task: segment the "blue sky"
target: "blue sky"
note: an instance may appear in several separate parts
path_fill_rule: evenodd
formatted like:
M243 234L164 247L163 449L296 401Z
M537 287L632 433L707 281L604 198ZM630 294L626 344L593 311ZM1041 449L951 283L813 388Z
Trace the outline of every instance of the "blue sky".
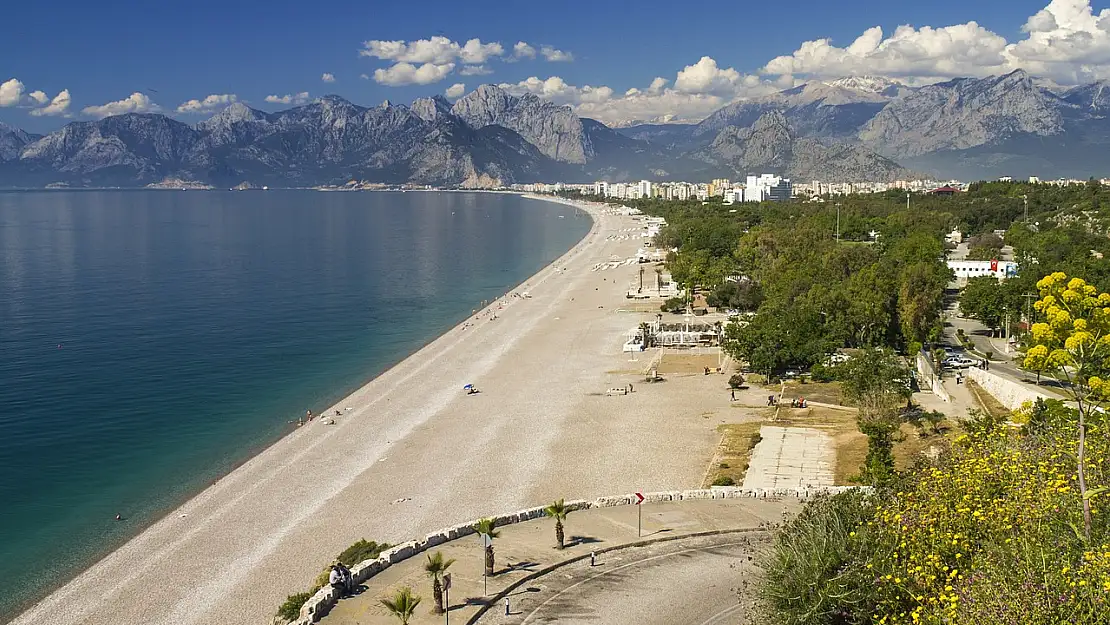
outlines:
M693 0L680 3L532 2L293 2L285 0L201 0L175 5L153 2L59 0L55 2L11 3L0 12L9 26L0 43L0 121L41 133L70 122L128 110L159 110L193 124L234 98L267 111L287 106L266 101L267 96L338 94L364 106L440 93L461 82L467 91L484 82L505 84L518 93L530 91L606 121L669 116L694 119L733 99L753 97L809 79L850 74L880 74L914 83L962 75L988 75L1021 66L1065 84L1103 77L1103 67L1089 61L1110 48L1110 19L1097 20L1104 7L1084 0L939 0L916 3L877 1L712 2ZM395 65L422 56L412 42L441 36L460 47L476 37L482 45L500 44L500 49L462 57L446 45L425 68L426 57L405 68ZM485 75L460 75L467 63L485 57ZM551 46L574 60L546 61L541 46ZM535 56L513 59L516 42L527 42ZM1071 56L1043 62L1045 48L1056 54L1066 46ZM178 107L195 98L197 113L178 112ZM875 26L873 42L852 43ZM383 44L366 47L367 41L404 42L400 48ZM802 44L830 38L806 54ZM905 23L915 28L895 38L896 28ZM333 74L335 82L321 80L324 73Z

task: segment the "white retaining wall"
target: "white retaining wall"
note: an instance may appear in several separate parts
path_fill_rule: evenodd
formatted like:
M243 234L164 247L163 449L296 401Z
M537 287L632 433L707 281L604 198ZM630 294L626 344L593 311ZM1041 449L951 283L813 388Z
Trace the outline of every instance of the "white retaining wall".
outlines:
M1051 399L1052 397L1019 383L990 372L975 368L967 369L968 378L973 380L994 397L1003 405L1010 410L1015 410L1019 408L1026 402L1033 402L1038 398Z
M933 393L946 402L950 402L951 398L949 393L944 387L940 377L935 373L933 364L930 356L923 351L918 353L916 361L917 369L919 376L919 382L923 387L927 386Z
M644 494L644 503L668 502L688 500L789 497L807 499L822 494L831 494L862 488L847 486L832 487L747 489L736 487L716 487L709 489L657 492ZM395 564L446 542L476 533L472 527L477 521L472 521L433 532L422 539L400 544L382 552L378 558L365 561L350 568L355 583L360 584ZM310 625L321 619L338 601L335 591L329 584L317 591L302 607L299 618L290 625ZM570 511L587 509L631 505L637 500L635 494L602 497L592 501L580 500L565 502ZM498 527L543 517L546 505L492 517Z

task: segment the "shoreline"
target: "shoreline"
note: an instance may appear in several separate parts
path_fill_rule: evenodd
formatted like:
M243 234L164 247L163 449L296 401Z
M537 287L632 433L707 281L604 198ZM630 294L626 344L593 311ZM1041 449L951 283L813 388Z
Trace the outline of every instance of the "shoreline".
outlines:
M444 332L431 337L419 347L393 361L380 372L340 399L303 426L294 425L274 440L256 446L255 450L207 485L190 495L183 501L153 516L128 539L107 550L91 564L78 570L73 577L26 602L8 623L17 624L40 622L35 620L39 613L49 609L53 603L64 602L66 589L109 563L121 552L141 540L148 532L181 518L187 518L190 510L200 506L235 479L237 475L266 460L267 455L277 453L301 432L320 427L322 419L331 417L337 409L342 413L339 419L345 419L349 413L342 408L367 391L369 387L407 363L436 348L438 344L454 338L469 328L468 324L488 313L514 293L542 283L554 275L551 269L589 248L600 227L600 217L597 206L556 197L512 191L489 191L484 192L513 194L523 198L576 207L584 212L591 220L590 230L568 250L539 269L526 279L510 287L495 300L447 328ZM450 192L446 190L421 189L410 191L437 192ZM45 189L51 191L86 190L82 189ZM306 188L302 189L274 189L313 191L317 189ZM365 190L370 192L379 191L401 192L398 190ZM463 192L483 192L479 190L459 190ZM150 191L166 190L137 188ZM116 189L86 189L91 190L120 190Z

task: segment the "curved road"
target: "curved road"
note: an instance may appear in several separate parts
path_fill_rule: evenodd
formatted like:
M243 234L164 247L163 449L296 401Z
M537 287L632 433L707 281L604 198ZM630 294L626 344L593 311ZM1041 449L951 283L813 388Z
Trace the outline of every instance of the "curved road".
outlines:
M590 567L588 560L560 568L516 591L511 598L510 615L506 616L503 604L492 608L478 623L493 625L537 625L545 623L627 625L667 625L679 622L694 625L748 624L754 595L755 552L767 542L766 534L753 532L679 540L616 551L598 556L597 566Z

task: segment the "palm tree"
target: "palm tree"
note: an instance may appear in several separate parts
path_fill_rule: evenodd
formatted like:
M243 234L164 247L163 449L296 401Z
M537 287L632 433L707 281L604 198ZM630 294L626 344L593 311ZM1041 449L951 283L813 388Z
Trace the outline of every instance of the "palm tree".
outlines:
M445 611L443 600L442 577L445 572L455 561L454 559L445 559L441 551L437 551L427 556L427 561L425 565L425 570L429 576L433 581L433 595L435 602L433 613L440 614Z
M558 550L564 548L564 531L563 522L566 518L569 511L565 503L563 498L555 501L544 509L544 513L548 516L556 520L555 529L557 545Z
M493 576L494 572L495 560L494 550L492 544L492 539L499 537L499 532L495 530L495 520L490 518L484 518L478 520L473 527L476 532L482 536L488 536L490 539L490 544L485 547L485 576Z
M387 608L390 613L399 619L402 625L408 625L409 621L412 617L417 607L421 601L421 597L414 595L412 589L408 587L404 587L395 592L392 598L381 599L380 603Z

